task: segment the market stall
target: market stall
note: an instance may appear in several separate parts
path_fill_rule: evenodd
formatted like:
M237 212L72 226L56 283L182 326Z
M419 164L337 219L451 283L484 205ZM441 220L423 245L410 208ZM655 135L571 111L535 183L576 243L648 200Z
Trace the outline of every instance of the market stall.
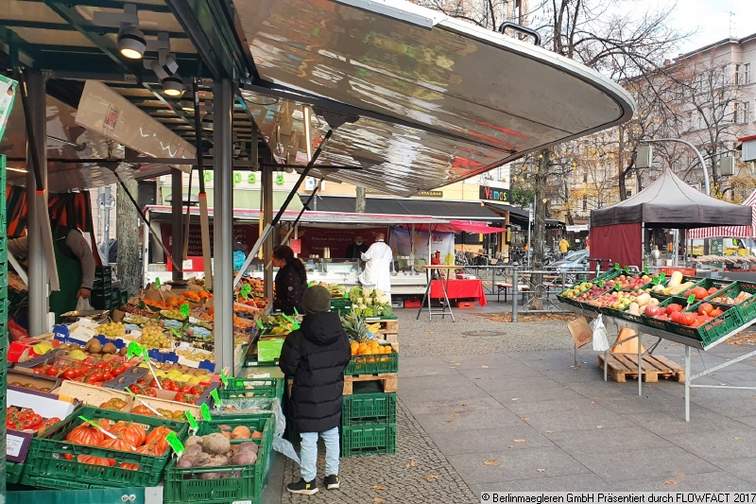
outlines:
M750 208L732 204L707 196L685 183L670 170L666 168L661 176L639 193L621 202L606 208L592 211L589 236L591 260L608 260L625 265L634 265L640 267L648 263L646 253L651 250L644 238L646 229L655 228L688 229L712 225L751 225L752 213Z

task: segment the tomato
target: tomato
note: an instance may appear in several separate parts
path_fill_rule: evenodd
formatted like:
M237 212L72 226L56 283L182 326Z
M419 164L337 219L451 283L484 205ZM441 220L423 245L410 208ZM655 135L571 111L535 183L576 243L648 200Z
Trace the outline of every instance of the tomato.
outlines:
M54 377L58 375L60 371L57 368L53 367L49 367L46 371L46 375L52 377Z
M185 402L185 394L182 392L177 392L173 400L179 402Z
M705 298L708 294L708 292L705 288L701 287L694 287L696 288L692 289L692 293L695 295L696 299L701 299Z
M716 293L719 290L715 287L710 287L712 288L709 288L707 292L708 292L709 295Z
M690 326L694 323L696 322L696 316L694 313L688 312L680 312L681 315L679 319L679 323L686 326Z
M723 310L719 308L715 308L711 310L708 315L712 318L715 318L723 314Z
M62 378L66 380L71 380L75 379L78 375L78 371L71 369L67 369L69 370L64 371L62 375Z
M703 315L708 314L715 308L709 303L702 303L698 308L697 310L698 314Z
M670 315L670 320L674 323L681 324L682 312L676 311L672 311Z
M666 312L671 315L674 312L678 312L682 311L683 307L679 304L675 303L670 303L666 308Z

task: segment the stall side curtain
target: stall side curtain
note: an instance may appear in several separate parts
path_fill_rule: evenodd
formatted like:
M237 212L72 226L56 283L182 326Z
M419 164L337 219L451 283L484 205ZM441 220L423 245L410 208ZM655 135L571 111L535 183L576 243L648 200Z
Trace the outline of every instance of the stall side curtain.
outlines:
M591 227L589 239L591 268L595 268L596 259L609 260L613 263L618 263L624 266L633 265L641 267L642 263L641 244L642 227L640 223L632 223L628 224L618 224L605 226ZM608 263L604 262L601 268L606 268Z
M58 226L69 227L76 227L85 233L89 234L95 260L98 266L102 265L96 245L92 215L91 199L88 191L73 193L51 194L48 197L48 206L51 222ZM28 224L27 220L28 212L28 200L25 188L17 186L6 186L7 237L12 238L22 236Z

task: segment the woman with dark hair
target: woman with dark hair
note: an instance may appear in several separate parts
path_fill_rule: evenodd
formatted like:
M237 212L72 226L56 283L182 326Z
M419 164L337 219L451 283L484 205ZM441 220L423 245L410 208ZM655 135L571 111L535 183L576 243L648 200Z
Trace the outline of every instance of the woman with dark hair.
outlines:
M279 310L287 314L293 314L295 309L302 314L302 301L307 285L307 280L305 267L299 259L295 258L292 249L284 244L275 248L273 252L272 264L279 269L275 279L275 287L273 307L274 310Z

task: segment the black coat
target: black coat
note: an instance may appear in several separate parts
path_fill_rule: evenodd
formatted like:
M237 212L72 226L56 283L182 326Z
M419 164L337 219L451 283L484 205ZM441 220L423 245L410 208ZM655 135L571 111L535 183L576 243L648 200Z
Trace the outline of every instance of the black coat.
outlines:
M298 432L323 432L339 425L343 390L343 372L351 357L347 336L341 324L338 313L324 312L305 316L300 330L291 334L286 338L279 361L279 365L285 376L294 378L288 414Z
M273 309L282 311L287 314L293 314L295 308L300 314L303 313L302 304L303 295L307 287L307 282L306 273L303 268L301 271L288 264L278 270L275 279L275 287Z

